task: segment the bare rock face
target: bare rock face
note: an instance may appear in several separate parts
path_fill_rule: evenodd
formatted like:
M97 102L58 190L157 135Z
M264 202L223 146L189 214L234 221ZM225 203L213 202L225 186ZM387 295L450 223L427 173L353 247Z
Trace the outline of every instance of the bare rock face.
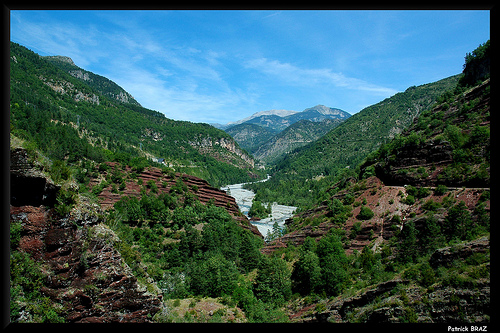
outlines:
M430 265L434 268L445 265L451 264L454 260L466 257L468 257L474 253L483 253L490 249L490 243L488 237L483 237L478 239L464 244L460 244L452 247L450 246L436 250L431 257L429 261Z
M63 313L67 322L93 322L98 323L121 322L150 322L155 313L160 309L161 301L159 297L148 292L138 284L137 280L114 246L121 240L103 223L101 208L80 198L76 208L68 215L61 218L49 204L48 198L55 198L59 188L51 183L27 158L26 151L20 149L12 151L11 190L10 222L21 224L21 235L17 250L27 253L36 261L42 264L45 282L41 292L55 302L61 304L65 309Z
M236 142L232 139L228 139L223 137L218 139L213 139L209 137L204 137L194 141L190 141L189 144L203 154L209 153L214 156L214 158L222 160L229 160L229 164L230 163L236 166L254 168L255 163L254 159L250 156L244 151L237 146ZM228 155L222 159L222 157L218 156L218 147L222 148L228 152L236 155L244 161L247 165L239 165L238 161L232 161Z
M62 62L64 62L74 66L76 66L72 59L70 57L66 56L57 55L55 56L49 56L46 58L50 58L58 60Z
M19 244L19 250L29 253L33 259L43 263L45 268L46 282L42 292L55 302L63 305L67 322L94 322L98 323L121 322L149 322L152 317L160 308L160 298L143 290L139 285L136 278L114 246L119 240L109 228L96 219L77 221L71 217L60 219L53 215L53 211L42 206L38 207L28 206L17 207L11 206L10 217L12 222L20 222L22 226L21 238ZM90 222L82 227L81 222Z

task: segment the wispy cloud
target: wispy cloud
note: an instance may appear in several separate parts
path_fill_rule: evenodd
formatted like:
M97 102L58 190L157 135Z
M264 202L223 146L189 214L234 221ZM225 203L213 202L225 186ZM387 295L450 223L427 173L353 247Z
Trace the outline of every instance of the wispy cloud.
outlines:
M275 11L277 12L273 12L270 14L263 16L262 19L265 19L275 16L279 15L283 12L281 11Z
M246 64L247 67L257 70L267 75L271 76L288 84L304 86L321 85L330 85L336 87L340 87L353 90L363 91L385 96L392 95L398 92L394 89L375 85L360 79L347 77L341 73L337 73L327 68L313 69L301 68L289 63L283 63L277 60L270 60L266 58L250 59Z
M111 79L128 91L144 106L165 113L167 117L182 120L220 122L238 120L258 111L281 108L299 111L316 104L338 107L352 113L357 112L364 106L373 104L412 85L424 83L454 74L461 69L464 55L489 37L489 16L473 12L428 11L153 11L24 11L11 11L11 38L43 55L63 55L71 57L78 66Z
M94 47L99 43L101 34L95 26L89 25L83 27L70 23L45 23L41 22L37 23L26 20L18 13L11 13L11 20L14 20L16 29L15 34L11 34L13 40L24 44L34 49L34 51L46 55L62 55L69 56L80 66L87 66L92 62L106 54ZM88 52L91 48L95 52Z
M108 29L103 31L89 25L76 25L66 22L41 23L24 20L22 15L14 15L13 19L17 21L16 40L34 48L35 52L47 55L61 55L70 56L78 66L96 72L109 78L127 90L144 106L162 112L169 118L199 122L214 122L218 119L226 121L235 120L231 118L220 117L222 112L241 109L240 103L251 100L242 89L232 88L223 79L219 70L227 71L220 59L226 57L225 52L198 49L194 47L161 43L161 39L156 38L151 31L127 29L123 30Z

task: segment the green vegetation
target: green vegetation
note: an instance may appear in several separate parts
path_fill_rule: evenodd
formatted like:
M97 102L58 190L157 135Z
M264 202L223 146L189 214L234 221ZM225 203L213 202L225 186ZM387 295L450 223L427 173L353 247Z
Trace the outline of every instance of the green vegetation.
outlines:
M266 208L260 201L257 200L253 200L252 205L249 211L248 215L252 218L256 217L261 219L264 218L268 217L271 212L271 208L269 203Z
M42 57L15 43L11 43L11 57L15 57L16 61L11 60L11 73L10 82L11 92L10 111L11 131L14 135L34 143L47 157L55 162L64 161L72 167L83 161L90 160L99 163L106 161L117 161L126 164L139 157L145 159L145 165L155 164L145 157L149 154L161 157L176 167L178 171L204 178L216 187L232 183L250 181L249 166L242 159L216 144L210 152L203 154L198 150L197 141L222 139L233 140L228 134L209 125L166 119L162 113L141 107L136 103L122 103L111 97L116 95L118 86L109 84L108 80L96 75L91 76L96 80L88 81L80 80L67 73L70 64Z
M477 84L490 77L490 39L488 41L482 44L471 53L467 53L465 57L464 71L464 75L460 81L460 85L469 87Z
M367 220L371 219L374 215L373 211L369 208L365 206L362 206L360 210L360 213L355 217L360 220Z
M259 252L262 242L248 231L241 228L224 209L209 205L205 206L196 201L190 204L179 204L175 192L158 196L144 195L140 200L125 197L115 204L115 209L108 219L108 223L124 241L119 247L122 256L138 278L147 275L153 278L166 298L184 298L193 296L222 297L243 309L250 321L282 321L286 318L277 307L290 298L290 270L282 259L277 257L268 258ZM251 284L248 279L256 274L255 283ZM143 265L147 266L146 272Z
M331 229L315 239L307 236L302 245L287 244L268 255L260 253L265 242L240 226L227 210L210 203L203 205L184 181L168 167L161 169L177 181L167 194L153 181L136 181L140 188L136 196L123 195L102 219L120 239L113 244L139 281L152 293L159 287L165 302L179 307L187 301L192 305L181 318L165 312L158 312L153 320L159 322L196 321L195 304L203 298L216 299L227 306L240 308L249 322L286 322L293 302L302 302L318 313L324 312L340 296L355 303L380 283L399 281L397 285L370 300L369 309L374 310L393 306L400 308L396 318L401 322L419 321L418 311L430 303L429 296L437 288L466 288L472 291L490 278L489 249L435 265L431 259L435 249L449 247L449 253L456 253L463 243L490 235L489 191L484 189L475 208L456 197L455 184L489 184L489 107L483 103L490 91L474 100L462 100L464 86L452 87L459 77L452 77L433 84L410 88L350 118L317 142L290 154L276 165L273 179L250 187L258 190L251 216L264 216L269 210L260 203L278 201L315 207L314 213L296 216L283 232L277 224L267 241L305 226L313 233L330 222ZM32 53L13 44L12 51L18 61L12 67L11 120L12 137L25 139L30 152L38 152L49 160L41 166L58 184L63 184L50 215L66 218L83 194L93 198L109 185L116 194L125 189L125 179L133 180L152 163L138 147L140 143L151 145L152 151L182 163L193 172L219 178L213 182L231 182L248 176L248 172L199 153L185 140L218 134L209 126L172 121L139 106L120 104L100 94L99 105L75 101L67 94L57 93L34 74L49 78L60 77L91 97L96 91ZM361 193L376 194L380 187L368 187L370 177L377 174L378 166L395 160L401 151L418 147L432 141L449 147L453 161L443 167L442 183L432 189L412 183L388 204L400 211L375 216L373 205ZM11 319L29 322L62 322L68 310L50 300L42 291L49 268L18 249L23 230L22 221L10 224L10 259ZM360 250L348 251L376 218L383 218L393 236L380 242L370 235L370 242ZM346 306L344 319L353 322L368 321L368 311ZM438 167L430 165L405 172L418 181ZM396 120L410 126L410 130L387 141ZM465 318L459 295L449 299L458 316ZM469 55L468 65L487 53L484 49ZM367 132L373 134L370 140L356 141L352 137L366 137ZM106 175L99 185L91 185L90 180ZM222 320L222 310L213 314L213 321ZM130 166L131 172L125 175L124 166ZM346 195L334 197L342 188ZM352 212L357 206L360 212L354 217ZM411 294L419 293L419 304ZM169 140L152 140L165 135ZM166 144L178 140L179 146ZM75 180L78 186L66 186ZM118 162L111 167L106 161ZM410 214L402 215L408 209L413 210Z
M271 138L276 134L276 131L266 127L255 124L249 123L243 123L231 127L225 130L229 134L237 140L240 146L249 152L253 154L262 144ZM240 133L251 133L251 135L246 135L244 136ZM242 136L245 139L241 139Z
M43 295L41 290L44 285L44 276L41 270L40 264L33 260L28 253L17 251L12 251L10 257L10 316L11 320L19 320L23 322L50 323L61 323L65 321L62 315L63 310L62 305L55 303L48 297ZM22 309L21 304L25 304L26 310ZM28 316L23 316L24 310ZM11 228L11 232L17 233ZM11 247L15 248L12 243Z
M286 153L298 148L304 146L309 142L315 141L343 122L343 119L326 119L320 122L314 122L309 120L303 119L287 127L287 128L267 139L267 141L263 142L256 148L250 150L256 158L269 165L273 165L277 161L281 159Z
M325 199L326 192L332 184L343 181L356 175L355 168L370 153L411 124L414 119L423 111L432 106L443 92L454 88L460 76L456 75L436 82L416 87L411 87L406 90L360 111L343 122L318 140L314 142L291 152L277 162L270 172L273 176L268 182L251 184L245 187L254 190L257 200L264 202L278 202L282 204L297 206L302 208L309 207L314 203Z

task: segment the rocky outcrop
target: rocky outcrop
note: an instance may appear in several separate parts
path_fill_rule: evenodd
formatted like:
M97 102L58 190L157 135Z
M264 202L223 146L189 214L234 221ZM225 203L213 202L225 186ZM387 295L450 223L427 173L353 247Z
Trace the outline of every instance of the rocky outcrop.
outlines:
M65 63L67 63L73 66L76 66L72 59L73 58L71 58L67 56L55 55L57 56L46 56L47 59L51 59Z
M292 322L327 322L346 323L350 322L381 323L415 322L422 323L488 323L490 314L490 278L483 277L474 279L473 285L456 283L436 283L426 288L399 278L379 283L349 297L342 296L315 305L304 306L298 302L289 306L289 315ZM441 265L447 265L454 260L465 261L476 253L484 253L489 250L489 240L485 237L457 245L454 252L448 247L436 250L431 258L431 264L436 268ZM489 263L487 265L489 271Z
M389 185L397 185L412 184L418 186L435 186L437 173L443 168L436 169L442 165L446 165L452 163L452 154L453 150L451 146L448 142L439 140L435 141L431 140L411 149L398 151L395 159L389 163L376 163L375 169L377 176L385 183ZM429 177L417 177L407 172L402 172L403 170L411 168L421 168L424 167L433 167L434 171Z
M25 149L21 148L15 148L10 151L10 196L11 204L15 206L22 206L26 205L37 206L44 205L53 207L56 201L56 196L60 187L54 184L44 173L41 166L34 162L31 162Z
M230 153L234 154L243 160L247 164L246 168L247 167L254 168L255 164L254 159L237 146L236 142L231 138L223 138L225 137L217 138L205 137L201 138L201 137L196 140L189 141L189 144L196 149L202 154L210 154L215 158L222 161L226 161L233 165L241 167L246 167L241 165L236 161L232 161L227 155L222 160L222 156L218 156L216 147L220 147L222 148Z
M41 292L55 303L62 305L62 314L68 322L92 322L96 323L119 322L150 322L153 315L160 309L161 301L159 297L146 291L140 284L115 247L120 240L108 227L103 224L101 208L82 197L78 197L76 207L66 216L59 216L49 204L55 200L59 187L53 185L49 179L29 161L25 149L14 149L11 153L11 193L10 222L21 226L19 243L16 250L28 253L33 259L41 264L45 282Z
M153 181L156 186L158 194L171 192L173 187L177 186L179 181L186 186L188 192L193 195L203 204L207 204L212 201L215 206L226 209L242 227L249 230L257 236L262 237L257 228L249 222L248 218L240 212L239 208L234 198L228 195L224 191L210 186L208 182L200 178L180 173L164 173L160 168L150 167L137 176L137 180L133 179L127 179L124 190L113 192L113 185L106 186L99 195L100 203L103 209L110 209L123 196L141 197L141 191L149 181ZM132 174L132 169L126 165L122 170L125 175ZM116 167L121 168L118 163L111 162L106 163L112 168ZM101 181L94 179L90 183L91 187L95 186ZM106 177L112 170L102 173ZM139 180L142 180L143 185L138 184ZM147 189L147 194L152 190Z
M72 76L85 81L90 81L92 80L90 77L88 72L81 70L71 70L67 72L71 75L73 75Z
M490 242L487 237L483 237L476 240L466 243L464 243L439 249L434 252L429 260L429 264L434 268L441 266L448 266L455 260L468 257L475 253L484 253L489 250L490 246Z
M46 79L46 78L40 75L39 78L42 82L48 86L56 92L63 94L68 94L77 102L81 101L85 101L93 104L100 105L99 96L93 93L85 93L76 89L73 83L63 80Z
M51 210L42 206L38 207L28 206L17 207L11 206L11 222L21 223L22 229L19 250L29 253L36 260L44 264L46 280L42 293L56 303L62 304L66 321L78 323L90 322L97 323L124 322L150 322L150 318L160 309L160 298L147 292L138 283L131 270L122 259L120 254L113 245L119 241L115 234L94 215L81 220L72 216L65 218L57 218Z

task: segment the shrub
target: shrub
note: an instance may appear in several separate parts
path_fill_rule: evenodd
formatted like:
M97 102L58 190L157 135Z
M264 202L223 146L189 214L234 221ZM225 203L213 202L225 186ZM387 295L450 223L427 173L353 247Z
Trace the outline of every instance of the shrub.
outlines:
M70 178L71 174L71 170L63 161L57 160L55 161L54 161L50 169L50 174L52 179L57 183L61 181L67 180Z
M105 163L101 163L98 168L99 172L101 172L108 171L110 167Z
M422 206L422 208L429 211L435 211L440 208L441 208L442 205L438 202L435 201L431 199L428 199Z
M11 221L10 228L10 243L11 249L15 249L18 245L20 240L21 235L22 227L21 223L17 221Z
M347 194L343 199L343 204L345 205L349 205L353 204L355 199L354 198L351 194Z
M66 216L71 210L76 202L76 195L73 191L69 190L65 190L61 189L58 193L57 198L56 197L57 202L55 205L55 209L57 213L61 216Z
M350 238L352 239L356 237L358 233L361 229L361 221L360 223L359 221L354 223L350 233Z
M150 180L148 181L146 186L150 189L152 193L157 193L158 191L157 185L156 184L154 180Z
M401 218L400 215L393 215L391 219L391 221L395 223L399 223L401 222Z
M448 214L446 218L443 226L443 230L448 241L454 239L452 238L457 238L461 240L472 239L476 232L477 231L475 227L469 211L468 211L464 201L459 201L461 202L452 207L448 210Z
M330 204L328 206L330 210L328 214L329 217L332 217L332 222L338 224L342 224L346 222L348 218L351 213L351 206L347 205L343 205L341 201L335 198L334 198Z
M445 130L444 133L446 137L454 149L456 149L462 147L466 141L466 138L461 129L455 125L448 125Z
M360 212L356 217L360 220L367 220L371 219L374 215L373 211L368 207L364 206L362 206Z
M419 281L422 286L427 287L428 287L434 283L436 279L435 278L435 273L433 269L431 267L428 262L427 262L422 265L420 272L420 279Z
M410 195L409 195L404 199L400 201L402 202L409 205L413 205L415 203L415 199L414 196Z
M437 195L442 195L447 192L448 189L447 186L441 184L437 186L434 190L434 194Z

